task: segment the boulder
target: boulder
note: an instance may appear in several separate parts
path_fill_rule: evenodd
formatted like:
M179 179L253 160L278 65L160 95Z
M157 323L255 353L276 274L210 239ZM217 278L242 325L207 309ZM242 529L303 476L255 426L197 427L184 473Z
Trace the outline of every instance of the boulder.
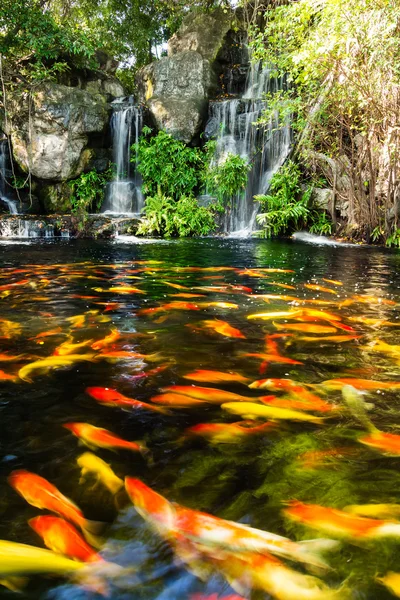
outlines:
M86 161L81 159L83 153L88 144L89 135L103 132L108 122L109 106L103 96L79 89L56 84L43 84L30 95L20 93L14 97L9 97L9 120L7 124L7 132L11 138L14 157L21 169L40 179L62 181L76 177L83 171Z
M38 193L40 201L45 213L50 214L67 214L71 212L71 206L72 190L66 181L61 183L57 183L40 186Z
M226 35L231 28L232 23L232 19L229 13L225 13L220 9L210 13L188 14L184 19L178 31L172 36L168 42L168 56L172 56L187 51L193 51L198 53L205 59L212 63L216 58L223 44Z
M196 142L206 117L208 98L217 88L217 77L216 72L220 69L215 69L217 57L223 45L227 34L231 27L231 17L219 10L209 14L188 14L180 28L169 41L167 56L139 70L136 78L140 102L147 102L151 115L158 128L163 130L187 144Z

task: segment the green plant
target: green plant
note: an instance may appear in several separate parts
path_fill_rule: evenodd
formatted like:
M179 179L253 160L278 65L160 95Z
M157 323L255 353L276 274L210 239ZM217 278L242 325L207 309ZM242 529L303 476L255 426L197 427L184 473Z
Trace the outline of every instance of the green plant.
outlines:
M138 168L143 178L143 191L150 196L154 196L159 188L162 194L176 200L185 194L190 195L199 189L202 179L202 171L204 167L204 156L199 148L189 148L183 143L161 130L155 137L150 137L151 130L147 127L143 129L143 135L138 143L131 146L135 156L130 160L135 161L137 152L139 162Z
M251 167L246 159L232 153L228 153L227 157L223 163L215 166L208 165L205 176L205 180L207 189L211 194L215 194L221 206L225 205L233 202L233 197L246 188L248 173Z
M391 247L393 246L400 247L400 230L398 227L386 240L386 246Z
M313 186L309 184L303 192L300 181L302 176L298 164L288 160L271 179L269 194L255 197L256 201L260 202L262 211L256 218L258 223L264 228L258 235L267 238L284 234L296 229L308 226L312 233L330 234L332 230L332 224L327 217L326 213L316 210L312 207L311 200Z
M143 211L145 215L145 217L138 227L137 235L157 235L165 237L185 237L197 235L207 235L215 228L215 224L212 211L208 208L204 207L200 207L194 197L183 196L177 201L163 194L162 193L160 187L155 195L146 198L146 205Z
M113 175L113 170L110 166L105 172L99 173L94 169L82 174L76 179L68 183L72 191L71 204L71 213L83 216L87 214L91 210L99 211L104 198L104 187L107 182L110 181Z

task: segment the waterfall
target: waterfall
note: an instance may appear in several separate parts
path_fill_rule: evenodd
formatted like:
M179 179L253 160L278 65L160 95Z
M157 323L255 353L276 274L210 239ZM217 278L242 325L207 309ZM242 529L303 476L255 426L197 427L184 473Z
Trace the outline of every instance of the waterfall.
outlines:
M7 192L7 183L6 183L9 154L8 142L6 138L0 141L0 201L7 205L9 210L10 214L18 214L17 203L13 200L8 197Z
M244 237L250 234L254 226L258 207L253 198L267 192L271 178L283 163L289 152L291 141L291 133L289 121L283 127L279 125L277 113L273 115L267 125L260 126L256 123L267 107L266 94L275 92L285 87L285 81L281 78L275 78L270 68L262 68L261 63L251 65L248 75L245 90L241 98L210 102L209 120L206 128L216 133L216 150L213 162L217 165L223 163L230 152L246 159L251 165L246 190L238 194L233 200L231 209L226 216L224 225L225 231L233 236Z
M137 157L134 163L130 162L131 154L131 145L138 142L142 130L143 118L142 108L135 104L132 96L128 98L119 98L112 103L113 111L111 118L111 127L113 147L113 160L116 170L115 179L107 187L102 212L117 214L126 214L139 213L143 207L144 202L141 190L141 179L137 169Z

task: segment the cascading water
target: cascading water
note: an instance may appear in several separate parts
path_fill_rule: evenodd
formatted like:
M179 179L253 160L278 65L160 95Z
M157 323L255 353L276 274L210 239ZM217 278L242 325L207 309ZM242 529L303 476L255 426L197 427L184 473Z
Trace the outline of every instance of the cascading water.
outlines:
M231 209L225 219L225 231L233 236L244 237L250 234L254 226L258 208L253 196L265 194L268 189L271 178L283 163L288 155L291 143L291 133L289 121L283 127L279 125L277 113L273 115L267 125L259 126L257 122L267 107L266 94L276 92L285 86L283 79L274 77L271 68L262 68L259 63L251 66L248 76L245 91L240 99L210 102L210 115L207 127L215 132L217 145L213 161L216 166L225 161L229 153L241 156L251 164L246 190L240 193L233 200Z
M9 197L9 195L7 192L7 182L6 184L8 162L9 150L7 138L0 141L0 201L8 207L10 214L18 214L17 203Z
M141 190L141 179L137 169L137 157L135 162L131 162L131 145L138 142L141 133L143 121L143 112L141 107L135 104L132 96L128 98L119 98L112 103L113 109L111 120L111 126L113 145L113 160L116 171L115 179L107 187L105 200L102 207L102 212L114 214L126 214L139 213L143 207L144 202Z

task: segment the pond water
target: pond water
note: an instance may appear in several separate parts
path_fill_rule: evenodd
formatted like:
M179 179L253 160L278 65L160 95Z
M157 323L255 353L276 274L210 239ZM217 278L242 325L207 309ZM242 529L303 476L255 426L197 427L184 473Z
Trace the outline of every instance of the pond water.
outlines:
M105 428L125 440L143 442L149 452L102 448L89 449L109 464L118 477L136 477L171 502L300 541L320 537L341 539L341 545L324 555L331 569L312 571L326 586L339 590L337 596L369 599L393 597L377 578L400 571L400 537L327 532L321 524L299 522L283 512L292 500L343 510L350 505L400 504L400 450L387 450L366 419L381 431L400 434L400 401L393 382L400 380L400 253L362 247L322 247L293 242L207 239L126 244L114 242L1 243L0 300L0 539L45 547L27 521L44 512L27 503L10 485L7 478L13 470L24 469L44 477L78 505L88 519L104 522L102 556L108 561L135 568L109 582L108 597L126 600L215 600L239 593L248 598L268 598L266 591L256 590L245 574L234 592L227 580L232 581L215 546L196 557L210 567L203 581L177 557L177 547L149 520L144 520L121 491L115 496L89 474L82 480L77 460L87 450L64 424L78 422ZM95 591L66 580L37 576L30 577L19 598L78 599L98 597ZM87 387L108 388L156 407L168 401L168 411L163 412L104 404L87 392ZM221 407L225 394L205 392L205 402L193 403L199 387L214 388L246 397L273 411L251 423L243 403ZM368 402L368 417L342 400L341 382L325 382L349 377L356 388L369 392L356 402ZM228 429L223 444L213 428L188 430L199 424L243 422L238 429ZM280 557L289 572L307 573L307 565ZM373 516L396 522L396 507L387 507ZM271 379L266 389L247 386L260 379ZM198 386L170 391L176 395L159 397L171 386ZM217 382L209 370L225 374L226 380ZM13 592L0 586L0 598L12 597ZM269 421L273 424L259 431L250 429ZM298 412L287 415L279 412L284 407ZM76 357L58 363L55 357ZM275 596L289 598L285 589ZM368 443L368 429L375 443Z

